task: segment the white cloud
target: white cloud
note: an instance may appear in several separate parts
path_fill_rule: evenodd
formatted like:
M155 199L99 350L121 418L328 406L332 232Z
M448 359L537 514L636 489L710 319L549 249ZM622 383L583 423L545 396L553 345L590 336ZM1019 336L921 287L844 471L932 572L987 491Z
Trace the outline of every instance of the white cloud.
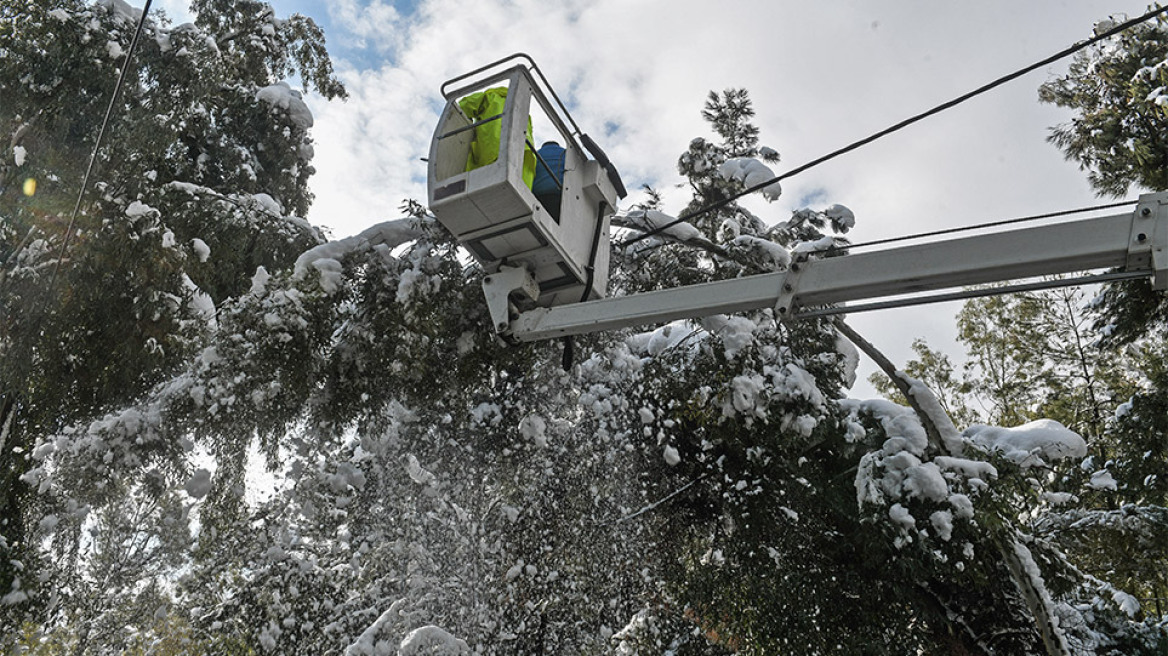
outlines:
M763 142L783 154L782 172L1040 59L1090 35L1093 22L1115 12L1143 13L1143 0L1079 0L1037 4L997 0L957 5L916 0L896 3L747 0L712 5L704 0L568 0L554 4L532 0L423 0L408 18L384 1L345 0L332 5L330 44L361 42L385 55L385 66L369 70L344 69L343 76L353 97L346 103L311 102L317 120L316 201L311 218L345 236L393 215L404 197L424 200L424 158L441 103L438 90L444 80L516 51L532 54L570 107L577 122L605 148L633 190L645 181L660 187L674 207L684 202L675 160L693 137L710 133L699 116L707 91L742 86L751 91ZM1081 172L1045 140L1048 128L1068 114L1037 102L1036 86L1067 67L1061 62L784 182L785 197L772 205L753 198L749 205L770 223L785 219L798 199L819 189L825 205L838 202L855 209L858 219L852 238L861 241L1090 204L1095 201ZM941 346L951 341L953 304L855 317L853 322L899 363L910 357L911 338L922 334Z
M347 41L345 45L349 48L371 48L379 52L393 51L401 47L405 28L402 16L395 7L380 0L364 3L354 0L336 0L328 3L327 12L338 29L346 32ZM352 36L359 37L356 42L347 39Z

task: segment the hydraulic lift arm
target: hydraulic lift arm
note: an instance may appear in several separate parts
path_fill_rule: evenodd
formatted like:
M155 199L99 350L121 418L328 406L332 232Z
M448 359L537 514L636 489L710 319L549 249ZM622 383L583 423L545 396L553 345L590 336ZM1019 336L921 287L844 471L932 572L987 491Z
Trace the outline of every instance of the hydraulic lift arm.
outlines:
M484 285L497 334L515 341L528 341L772 307L780 317L793 318L923 303L1002 292L1001 288L949 296L918 296L862 306L824 307L864 300L1100 269L1115 269L1116 273L1064 281L1057 284L1075 284L1121 278L1152 277L1154 289L1168 289L1168 192L1141 196L1135 212L824 259L796 258L788 270L652 292L515 312L509 294L526 289L529 296L534 285L524 269L503 267L498 274L487 278Z

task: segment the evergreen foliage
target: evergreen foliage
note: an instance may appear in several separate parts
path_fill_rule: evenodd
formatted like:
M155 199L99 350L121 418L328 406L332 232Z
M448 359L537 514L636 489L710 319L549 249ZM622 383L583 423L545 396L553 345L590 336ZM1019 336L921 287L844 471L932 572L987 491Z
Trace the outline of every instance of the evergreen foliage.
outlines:
M827 319L785 323L768 310L581 337L579 364L564 372L556 344L502 345L493 339L479 287L483 271L466 261L449 234L417 205L355 237L327 243L298 216L310 204L311 115L281 79L293 72L325 96L341 96L316 29L308 19L277 20L262 3L196 0L197 24L172 28L152 21L118 120L133 127L102 150L98 179L66 258L58 254L70 197L134 20L117 1L0 2L0 93L0 123L20 148L5 156L0 199L3 315L4 497L19 520L4 527L3 647L106 653L184 647L206 653L389 653L427 639L461 653L656 654L870 653L1037 653L1063 643L1083 653L1156 653L1164 632L1129 615L1128 597L1075 569L1052 544L1026 532L1059 460L1044 453L1022 461L964 442L926 389L911 388L927 418L889 402L840 400L855 373L856 354ZM782 269L797 257L824 257L843 250L853 218L847 208L805 209L773 226L733 203L688 225L612 253L614 295ZM746 91L711 94L703 113L717 138L695 140L678 161L698 208L749 186L778 155L760 146ZM639 217L663 210L653 194ZM25 196L24 178L44 183Z
M1135 26L1075 56L1066 75L1043 84L1039 91L1040 100L1075 110L1077 115L1068 123L1053 128L1050 140L1087 171L1090 182L1100 193L1118 197L1124 195L1133 184L1150 189L1168 189L1168 102L1165 87L1168 81L1168 20L1162 16Z
M1102 195L1123 196L1133 185L1154 191L1168 190L1168 43L1168 23L1162 15L1151 21L1135 26L1076 56L1065 76L1047 82L1039 90L1040 99L1077 112L1069 123L1053 127L1050 140L1062 149L1067 158L1078 162L1087 171L1091 185ZM1149 281L1141 280L1107 285L1098 303L1103 342L1116 346L1131 343L1150 333L1162 338L1168 317L1163 294L1152 290Z
M120 595L138 596L142 584L175 570L188 511L170 496L170 482L188 466L180 443L139 439L140 450L122 455L142 466L139 477L112 477L113 461L72 469L64 462L57 474L78 476L67 500L33 484L34 447L68 427L83 426L115 407L125 407L171 376L201 348L215 325L215 306L245 291L256 266L283 267L322 237L301 218L312 198L306 186L312 152L301 101L277 82L293 72L327 96L343 95L323 51L323 36L310 19L277 20L266 5L251 3L229 23L170 26L158 15L148 19L74 224L71 217L85 171L140 14L119 0L0 1L0 132L6 136L0 154L0 444L0 598L0 633L14 636L23 616L48 625L65 616L78 628L76 651L98 643L115 650L110 638L128 624L117 616ZM43 535L52 535L53 547L47 554L35 546ZM144 429L154 418L137 417ZM93 454L72 453L81 462Z
M1103 467L1113 476L1104 488L1088 496L1086 507L1049 520L1049 528L1060 536L1060 541L1088 570L1119 578L1132 589L1156 598L1168 595L1164 580L1164 555L1156 536L1163 532L1168 429L1161 418L1168 396L1162 361L1168 318L1164 294L1153 290L1147 280L1109 284L1092 303L1099 344L1107 350L1105 356L1128 363L1129 384L1103 404L1108 406L1102 449L1083 465L1088 472ZM1052 130L1051 140L1087 171L1092 186L1101 194L1120 196L1133 185L1154 191L1168 190L1168 144L1165 140L1168 117L1168 24L1163 17L1138 25L1077 56L1067 75L1042 85L1039 98L1076 111L1071 121Z

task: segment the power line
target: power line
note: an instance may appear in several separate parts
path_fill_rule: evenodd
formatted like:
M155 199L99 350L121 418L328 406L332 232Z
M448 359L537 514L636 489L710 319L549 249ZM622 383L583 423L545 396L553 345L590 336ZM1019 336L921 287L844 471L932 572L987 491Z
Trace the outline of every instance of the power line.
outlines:
M32 331L34 335L40 332L39 328L44 319L48 306L48 300L51 296L59 275L61 264L65 257L87 187L98 155L112 117L116 102L129 71L152 1L146 0L140 16L123 65L120 71L84 174L75 205L61 243L50 279L43 293L45 302L33 320L37 330ZM16 404L15 395L9 396L7 391L0 389L0 411L4 403L8 403L9 414L4 419L5 423L13 421L16 413L20 406ZM0 426L0 431L5 430L6 426Z
M78 193L77 199L59 249L57 258L47 290L47 295L51 293L57 279L61 264L67 250L90 178L117 101L131 65L152 1L146 0L139 19L122 67L108 105Z
M1001 77L974 90L911 117L867 137L854 142L766 181L754 185L725 199L700 208L633 238L622 242L619 246L623 248L661 232L673 226L721 208L745 196L819 165L955 106L1042 67L1071 55L1136 25L1168 11L1168 7L1158 7L1138 17L1124 22L1091 38L1071 46L1040 61Z
M1027 216L953 228L939 230L845 245L810 251L811 254L820 254L843 249L851 250L855 249L958 233L1054 218L1138 204L1138 200L1125 201L1093 206Z

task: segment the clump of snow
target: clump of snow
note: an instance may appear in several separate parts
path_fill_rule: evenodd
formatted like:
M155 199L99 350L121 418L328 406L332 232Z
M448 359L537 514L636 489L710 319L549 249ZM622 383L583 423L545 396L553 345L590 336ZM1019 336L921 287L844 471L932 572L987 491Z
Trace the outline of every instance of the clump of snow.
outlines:
M667 445L664 449L663 455L664 459L669 466L674 466L680 463L681 459L677 449L671 445Z
M0 598L0 605L13 605L22 603L28 600L28 595L24 590L20 588L20 581L19 577L14 577L13 584L13 590Z
M791 251L796 254L811 253L821 253L830 250L835 244L835 238L832 236L826 236L813 240L797 242Z
M947 510L940 510L930 514L930 521L936 533L942 540L947 541L951 540L953 529L953 513Z
M498 425L502 418L502 409L498 404L486 402L482 402L470 410L470 415L473 422L478 425L483 426L493 426Z
M184 484L183 488L192 498L201 499L211 492L211 472L204 468L200 468L194 471L190 479Z
M1087 447L1084 439L1058 422L1050 419L1039 419L1017 427L1006 428L976 424L969 427L962 433L962 437L988 451L998 451L1007 459L1023 467L1042 466L1051 461L1069 458L1081 458L1087 455Z
M646 637L653 635L657 622L657 617L649 608L643 608L636 613L623 628L611 635L611 640L617 643L615 653L619 656L630 656L642 653L636 645ZM673 651L665 651L667 655Z
M428 625L411 631L402 641L398 648L398 656L468 656L472 652L464 640L457 638L446 631L436 626Z
M968 496L964 494L953 494L948 498L948 502L953 509L957 517L967 519L972 519L974 515L974 511L972 502Z
M343 279L343 266L340 261L330 258L321 258L311 263L318 272L320 276L319 280L321 289L329 294L334 293L340 289Z
M735 252L744 258L753 261L766 270L784 270L790 265L791 255L789 251L778 243L751 235L738 235L725 246L729 250Z
M545 420L537 414L532 413L526 416L520 421L519 428L521 435L535 443L539 448L546 448L548 444L546 432L547 425Z
M916 416L911 409L883 399L856 400L851 398L839 401L841 408L854 419L862 415L868 415L879 421L888 438L884 451L890 454L897 451L905 450L918 455L923 455L928 443L924 430Z
M934 455L929 460L931 450L919 418L911 409L881 399L867 400L844 399L838 402L848 416L847 431L857 434L853 442L865 439L860 417L864 415L880 422L887 438L879 448L861 457L855 480L858 504L876 509L886 508L889 520L904 533L897 541L898 546L913 539L918 525L932 526L932 534L921 528L921 537L934 535L944 541L950 541L957 520L973 521L974 517L973 503L966 491L978 491L999 474L991 463L952 455ZM949 506L938 509L936 505Z
M441 286L441 277L429 275L419 268L410 268L401 272L395 297L397 303L407 304L416 297L422 297L438 292Z
M658 210L634 210L624 215L627 221L646 231L652 231L673 223L676 218ZM665 234L682 241L687 241L701 236L700 231L692 225L686 222L681 222L662 230L660 234Z
M842 357L840 364L843 375L843 381L845 389L850 389L856 382L858 369L860 362L859 351L853 343L841 335L837 334L835 346L837 351Z
M135 200L126 208L125 213L126 216L132 219L136 219L153 214L158 214L158 210L140 201Z
M410 454L407 457L407 472L409 476L415 483L429 487L435 487L438 483L436 476L434 474L423 467L414 455Z
M378 640L378 634L382 632L384 627L400 616L405 600L397 600L371 624L367 627L357 639L347 647L344 653L345 656L393 656L393 647L386 639Z
M773 170L761 161L753 158L734 158L726 161L719 168L719 175L725 179L738 181L748 188L763 184L776 177ZM761 188L762 195L769 201L777 200L781 196L782 190L779 182L774 182Z
M626 339L626 343L631 351L655 356L675 348L696 334L696 329L691 322L684 320L679 320L658 328L652 331L636 334Z
M142 14L142 10L134 7L123 0L98 0L94 5L106 8L119 22L126 23L137 23L141 18Z
M846 233L855 226L855 216L853 212L845 206L838 204L834 204L824 210L824 214L829 218L837 231Z
M907 508L898 503L894 503L889 509L889 518L896 524L901 526L906 529L911 530L915 528L915 520Z
M265 292L267 284L271 276L263 265L257 267L256 271L251 280L250 294L260 296Z
M1117 589L1112 592L1112 599L1120 609L1124 613L1133 618L1140 612L1140 601L1132 595Z
M525 562L522 559L518 559L507 571L504 575L505 580L510 581L520 577L524 571Z
M1112 475L1110 471L1103 469L1093 473L1087 487L1097 490L1106 490L1115 491L1119 488L1117 482Z
M748 371L731 379L729 386L724 393L720 408L724 417L729 418L740 416L749 427L755 420L768 420L769 407L776 402L797 400L809 402L815 409L824 406L824 399L816 384L815 377L804 369L793 363L787 363L783 366L765 365L761 372ZM817 422L814 417L806 415L801 416L785 415L781 420L783 429L793 429L803 435L810 435Z
M734 377L731 381L731 392L728 404L723 404L723 416L732 417L737 414L744 415L748 425L756 418L766 418L766 411L768 387L764 378L758 374L745 374Z
M46 531L51 531L57 526L60 520L58 516L54 514L50 514L40 520L39 525L40 529Z
M989 462L946 456L936 456L932 461L943 470L956 472L967 478L974 478L982 480L991 480L997 478L998 474L997 469Z
M905 477L903 488L908 497L916 497L936 501L943 501L948 497L949 491L948 485L941 473L940 469L935 463L929 462L921 463L915 465L905 469Z
M253 200L268 214L278 217L283 217L284 213L283 207L272 197L264 192L252 195Z
M712 315L701 320L701 325L709 332L719 337L722 341L726 357L731 360L735 359L740 351L754 343L754 333L758 326L755 322L746 317L740 316Z
M193 310L208 323L214 325L216 313L216 308L213 299L195 284L186 273L182 273L183 286L191 292L189 307Z
M1078 501L1078 497L1070 493L1064 492L1044 492L1041 496L1046 502L1054 506L1064 505Z
M307 129L313 126L314 120L311 111L303 100L300 92L292 89L286 82L280 82L262 88L256 93L256 98L273 106L285 112L293 124L302 129Z
M1116 22L1110 18L1108 19L1103 19L1095 23L1093 30L1094 36L1099 36L1106 33L1115 28Z
M210 258L211 251L208 245L201 238L192 238L192 248L198 258L199 262L204 263Z
M294 267L294 279L303 279L311 266L321 273L321 288L328 293L333 293L339 288L342 277L342 267L340 260L351 253L367 250L382 245L390 249L423 236L424 222L414 219L400 219L377 224L354 236L316 246L299 256Z

